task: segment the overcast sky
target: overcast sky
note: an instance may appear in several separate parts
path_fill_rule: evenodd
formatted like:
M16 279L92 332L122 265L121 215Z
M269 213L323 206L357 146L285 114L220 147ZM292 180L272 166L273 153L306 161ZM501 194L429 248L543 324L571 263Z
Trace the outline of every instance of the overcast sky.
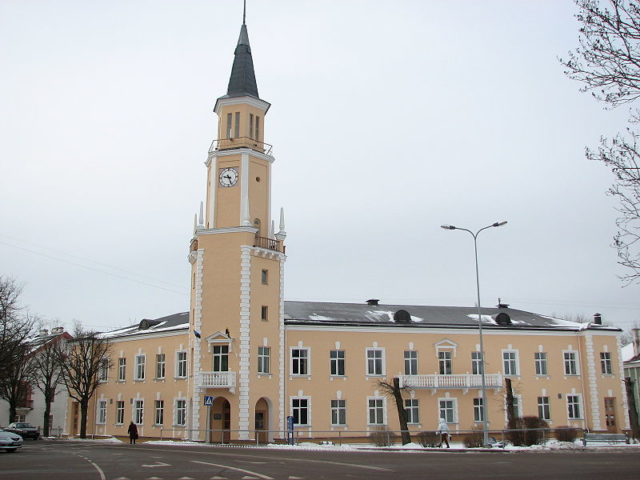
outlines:
M578 27L572 2L552 0L454 1L248 0L247 21L260 96L273 104L266 119L266 141L274 145L273 214L283 205L288 229L285 299L356 302L378 297L383 303L473 306L476 294L472 237L464 232L441 230L441 223L477 229L501 219L510 221L505 227L484 231L479 238L482 305L493 306L499 297L513 307L545 314L590 316L599 311L605 320L627 329L640 319L639 286L622 287L616 253L611 244L615 230L615 201L605 195L613 176L604 166L584 160L584 148L624 128L625 111L606 111L563 74L558 58L577 45ZM49 323L71 327L74 320L101 330L188 310L189 266L187 256L195 212L204 196L207 149L216 135L215 98L225 94L242 17L242 0L54 1L4 0L0 3L0 146L0 274L13 277L23 285L22 303Z

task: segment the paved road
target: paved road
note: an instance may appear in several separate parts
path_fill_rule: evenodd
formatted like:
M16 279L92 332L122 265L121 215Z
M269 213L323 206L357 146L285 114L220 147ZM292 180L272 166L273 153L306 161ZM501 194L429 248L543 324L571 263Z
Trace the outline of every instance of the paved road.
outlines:
M112 444L65 441L28 441L20 453L10 454L0 453L0 480L59 480L264 480L421 479L447 480L468 479L578 479L582 480L611 478L620 480L640 478L640 451L613 450L594 452L477 453L447 452L331 452L276 450L272 449L157 446L139 444L135 446Z

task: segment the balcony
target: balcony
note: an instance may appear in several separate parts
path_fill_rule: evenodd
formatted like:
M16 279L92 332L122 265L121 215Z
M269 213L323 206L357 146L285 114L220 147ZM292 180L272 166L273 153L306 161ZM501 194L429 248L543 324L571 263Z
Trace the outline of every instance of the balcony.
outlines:
M482 385L481 375L466 374L450 375L402 375L398 376L400 387L404 387L418 389L479 389ZM503 376L499 374L485 374L485 383L487 388L502 388Z
M231 371L224 372L199 372L196 379L196 386L202 388L215 388L228 389L232 391L235 389L236 383L236 373Z
M270 238L266 237L263 237L256 235L253 246L265 249L271 250L282 253L285 253L285 247L280 240Z
M212 141L209 151L209 153L213 153L214 151L241 148L249 148L251 149L267 155L271 155L272 149L272 145L265 143L249 137L238 137L234 138L216 139Z

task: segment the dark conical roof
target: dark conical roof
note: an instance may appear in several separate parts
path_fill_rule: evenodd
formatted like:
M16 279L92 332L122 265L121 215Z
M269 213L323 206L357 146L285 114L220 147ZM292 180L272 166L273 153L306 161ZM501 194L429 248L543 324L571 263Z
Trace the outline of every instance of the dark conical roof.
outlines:
M259 98L249 40L246 26L244 23L241 28L239 39L234 54L235 55L227 92L227 97L250 96Z

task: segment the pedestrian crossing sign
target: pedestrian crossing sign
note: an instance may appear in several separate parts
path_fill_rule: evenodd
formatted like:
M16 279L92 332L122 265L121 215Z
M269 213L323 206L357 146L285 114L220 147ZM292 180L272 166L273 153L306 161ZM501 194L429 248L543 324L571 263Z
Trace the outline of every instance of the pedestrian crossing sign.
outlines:
M212 406L213 404L214 397L205 395L204 398L204 406Z

